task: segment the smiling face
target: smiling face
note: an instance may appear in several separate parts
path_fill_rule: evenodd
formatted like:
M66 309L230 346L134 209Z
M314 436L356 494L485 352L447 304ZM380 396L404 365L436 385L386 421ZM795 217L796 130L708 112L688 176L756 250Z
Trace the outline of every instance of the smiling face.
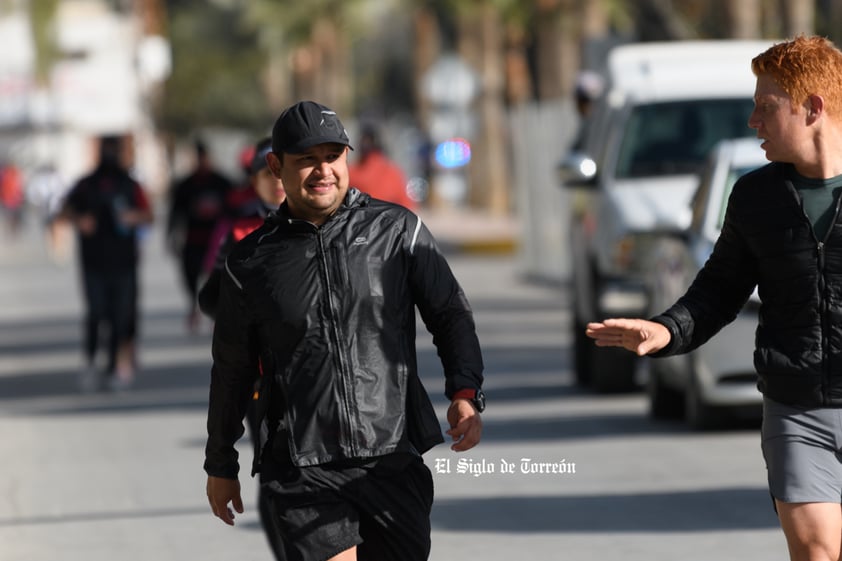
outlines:
M348 147L340 144L329 143L316 145L296 154L285 153L280 157L272 152L266 157L272 173L283 181L289 212L295 218L305 220L317 225L324 223L342 204L349 187L347 156Z
M812 145L809 123L811 101L809 97L802 106L794 104L792 99L770 74L760 74L757 78L754 100L755 105L748 122L749 127L757 130L757 137L763 140L761 145L770 161L792 163L797 166L810 158L809 150Z

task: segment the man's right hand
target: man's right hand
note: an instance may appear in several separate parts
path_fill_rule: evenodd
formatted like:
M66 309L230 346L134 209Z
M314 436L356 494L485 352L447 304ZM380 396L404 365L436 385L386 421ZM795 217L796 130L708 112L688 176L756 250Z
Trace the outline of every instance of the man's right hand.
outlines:
M450 449L459 452L469 450L478 444L481 438L482 430L482 422L480 414L469 400L465 399L454 399L447 411L447 419L451 428L445 433L451 436L454 442Z
M621 347L642 356L656 352L664 348L670 343L671 335L668 329L660 323L639 319L607 319L602 322L588 323L586 329L587 336L593 338L597 346L604 347Z
M234 512L228 505L230 501L232 508L238 513L243 513L243 505L240 492L240 484L238 479L231 479L219 477L208 476L206 489L209 502L214 515L218 517L224 522L229 525L234 525Z

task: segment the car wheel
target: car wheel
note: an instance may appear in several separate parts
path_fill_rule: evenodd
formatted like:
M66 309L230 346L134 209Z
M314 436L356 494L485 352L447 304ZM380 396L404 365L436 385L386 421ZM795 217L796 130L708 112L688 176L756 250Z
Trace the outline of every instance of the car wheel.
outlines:
M684 413L685 406L682 394L677 390L666 385L663 381L658 368L653 366L650 371L650 374L646 385L650 416L655 419L680 419Z
M722 408L710 405L703 400L696 376L691 374L685 393L685 420L692 429L697 430L711 430L721 428L724 423L724 412Z

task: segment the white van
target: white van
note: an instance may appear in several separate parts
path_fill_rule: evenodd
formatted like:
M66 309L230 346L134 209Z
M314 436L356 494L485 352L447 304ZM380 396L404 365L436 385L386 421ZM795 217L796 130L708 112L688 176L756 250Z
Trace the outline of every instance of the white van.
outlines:
M561 166L564 186L577 189L571 208L571 250L574 346L574 366L578 382L604 392L636 388L642 363L633 354L621 349L597 349L584 333L586 323L610 317L645 317L653 313L644 277L652 240L661 235L676 235L689 225L690 216L689 204L698 182L698 174L711 148L722 139L756 135L746 124L753 107L755 82L750 60L773 44L769 41L728 41L649 42L618 46L609 53L606 66L607 89L595 108L580 152L569 154Z

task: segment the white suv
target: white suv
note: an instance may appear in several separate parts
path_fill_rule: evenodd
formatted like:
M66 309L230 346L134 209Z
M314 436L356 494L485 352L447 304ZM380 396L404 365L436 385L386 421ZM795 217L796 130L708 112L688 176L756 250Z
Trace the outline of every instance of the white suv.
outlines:
M692 41L621 45L608 54L606 70L607 89L594 109L581 150L568 155L560 167L565 186L577 189L571 205L571 251L574 346L573 353L577 381L601 391L617 391L637 388L644 363L623 349L598 348L584 335L585 323L611 317L643 317L651 310L645 275L653 240L662 235L673 235L689 226L691 197L698 183L698 174L711 148L721 139L755 135L746 123L753 106L755 79L749 66L752 58L769 48L771 41Z
M690 353L652 360L647 385L651 416L657 418L684 417L691 427L697 429L717 428L742 415L756 419L760 416L762 397L757 388L757 376L753 362L754 340L758 322L759 298L756 290L738 316L703 345ZM769 163L758 139L741 138L719 142L712 150L691 205L692 221L683 239L664 237L653 252L650 274L652 314L662 313L684 293L709 257L719 236L731 189L740 176Z

